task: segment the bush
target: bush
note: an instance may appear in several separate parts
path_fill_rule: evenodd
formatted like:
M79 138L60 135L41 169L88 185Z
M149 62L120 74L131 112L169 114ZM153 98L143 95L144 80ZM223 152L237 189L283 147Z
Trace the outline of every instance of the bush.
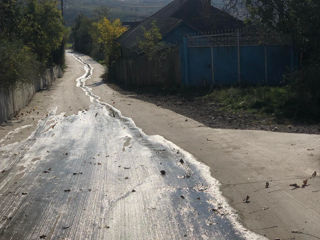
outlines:
M31 48L33 52L37 54L38 60L45 66L50 66L54 63L53 54L56 51L61 47L65 33L65 27L64 29L61 13L57 8L56 1L44 0L40 1L36 0L25 0L25 4L23 8L22 7L23 16L18 26L19 30L19 37L23 40L24 44Z
M29 81L30 82L34 80L38 75L39 67L39 63L36 59L38 58L31 50L31 49L25 46L20 42L18 40L14 41L9 41L2 38L0 41L0 66L1 64L0 73L0 87L4 87L7 88L14 85L18 82L25 82Z
M122 26L121 22L118 18L112 21L105 17L104 17L106 10L101 13L97 15L100 15L94 19L90 19L82 15L79 15L73 28L72 27L71 39L73 43L73 48L77 51L91 56L97 60L106 64L106 65L110 65L120 55L119 44L115 41L119 36L127 30L126 27Z
M279 117L284 117L283 109L285 105L290 97L290 95L288 87L253 87L237 88L232 87L228 88L224 88L215 90L205 97L206 100L216 102L220 104L222 108L232 111L244 110L257 113L268 114L272 114Z
M79 15L76 20L76 22L73 28L72 29L71 38L73 42L73 46L74 50L85 54L90 54L92 50L92 44L93 40L91 35L90 33L92 26L92 20L83 15Z
M289 81L289 85L291 96L286 105L287 114L291 117L298 118L302 118L320 119L320 63L315 63L304 67L300 70L287 76L287 81Z
M49 0L2 0L0 3L0 62L1 66L0 73L0 87L10 87L18 82L31 81L40 75L42 70L55 64L64 65L64 44L63 39L66 33L63 23L61 13L57 8L57 2Z

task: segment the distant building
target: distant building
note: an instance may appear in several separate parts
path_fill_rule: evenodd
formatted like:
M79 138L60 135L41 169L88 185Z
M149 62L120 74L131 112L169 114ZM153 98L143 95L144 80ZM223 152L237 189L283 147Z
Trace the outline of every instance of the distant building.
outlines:
M227 13L211 5L211 0L174 0L166 6L134 27L130 29L119 38L118 40L125 53L129 51L137 52L138 43L143 37L143 28L147 29L151 28L151 24L154 20L162 35L162 41L173 44L178 44L182 42L183 36L193 33L214 32L218 30L222 30L241 27L243 23L239 20Z
M180 85L182 77L181 74L181 61L183 41L184 36L199 33L211 33L220 30L235 29L242 26L243 22L227 13L211 5L211 0L174 0L154 14L141 22L137 25L133 26L118 39L121 47L121 57L114 63L109 72L109 78L126 85L154 86L159 85ZM166 46L172 50L171 54L164 60L159 58L152 61L147 60L143 53L139 48L139 42L144 39L144 29L149 30L153 22L155 22L162 36L161 45L161 49L159 49L159 57Z

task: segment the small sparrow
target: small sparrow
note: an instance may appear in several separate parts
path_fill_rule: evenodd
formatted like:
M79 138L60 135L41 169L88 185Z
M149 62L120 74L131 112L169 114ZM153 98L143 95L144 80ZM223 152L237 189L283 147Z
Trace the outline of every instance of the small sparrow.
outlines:
M166 171L164 170L162 170L160 171L161 175L166 175Z
M289 186L297 188L300 188L300 186L296 183L292 184L289 185Z
M246 198L243 199L244 204L245 203L249 203L250 201L249 202L250 196L248 195L247 194Z
M308 179L304 179L306 180L303 180L303 185L302 186L303 188L307 186L308 182Z

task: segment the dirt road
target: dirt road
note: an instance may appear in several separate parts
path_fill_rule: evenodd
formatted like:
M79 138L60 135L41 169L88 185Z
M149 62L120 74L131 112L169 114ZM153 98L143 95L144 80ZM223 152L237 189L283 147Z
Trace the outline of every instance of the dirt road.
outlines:
M220 181L223 194L237 211L246 227L271 239L319 239L320 205L320 177L309 179L306 187L294 189L290 184L295 183L301 185L303 180L311 176L314 171L320 172L320 139L318 135L289 134L255 131L225 130L207 128L198 122L152 104L138 100L129 95L120 94L101 82L102 66L85 56L81 56L82 62L67 53L68 68L64 78L60 80L49 90L38 93L30 104L17 118L0 128L1 185L0 190L1 239L108 239L257 239L261 237L243 229L232 210L218 191L219 183L209 176L209 169L196 161L191 155L160 137L149 137L136 128L135 124L149 135L161 135L194 155L197 159L210 167L212 175ZM116 109L120 110L124 116L132 117L135 123L121 115ZM246 195L250 196L248 203L242 203ZM81 78L85 66L87 73L83 76L91 79ZM87 62L93 69L91 77ZM270 187L264 188L268 180Z

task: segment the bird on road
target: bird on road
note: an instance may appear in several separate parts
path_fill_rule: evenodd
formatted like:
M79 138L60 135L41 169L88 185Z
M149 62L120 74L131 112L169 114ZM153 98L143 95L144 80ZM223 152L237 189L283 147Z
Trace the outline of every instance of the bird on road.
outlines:
M245 203L249 203L250 201L249 202L250 196L248 195L247 194L246 198L243 199L244 204Z

